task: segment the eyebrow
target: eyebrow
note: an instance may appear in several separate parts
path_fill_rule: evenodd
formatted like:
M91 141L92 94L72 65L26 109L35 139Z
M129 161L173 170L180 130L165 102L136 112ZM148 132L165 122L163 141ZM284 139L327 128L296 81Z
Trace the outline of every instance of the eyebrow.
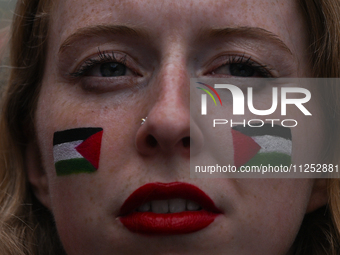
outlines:
M64 40L59 49L59 53L63 52L66 48L77 42L79 40L88 37L93 37L105 35L122 35L138 37L147 37L147 33L141 29L138 29L131 27L123 25L97 25L95 26L91 26L78 29Z
M264 39L277 45L284 51L285 51L291 55L293 55L292 51L290 49L279 37L279 36L263 28L255 27L243 26L245 27L233 27L223 28L209 29L207 33L210 37L230 36L234 35L238 35L245 36L256 39Z
M87 37L91 37L102 36L103 34L110 35L121 35L139 37L148 37L146 31L128 26L124 25L97 25L95 26L85 27L77 30L72 34L66 38L59 48L59 53L63 52L66 48L70 46L79 40ZM216 37L238 35L250 37L256 39L265 39L279 46L283 50L292 55L293 54L289 47L279 38L279 36L263 28L246 26L238 27L217 28L200 31L202 35L208 35L208 37Z

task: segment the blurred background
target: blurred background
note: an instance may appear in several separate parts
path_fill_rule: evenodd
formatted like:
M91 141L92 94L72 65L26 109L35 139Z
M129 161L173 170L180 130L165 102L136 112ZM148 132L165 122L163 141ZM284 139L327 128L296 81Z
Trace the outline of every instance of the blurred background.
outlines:
M2 29L10 25L11 19L12 18L16 2L16 0L0 0L0 29Z
M7 81L10 68L8 66L8 53L7 42L8 44L10 26L14 11L16 2L16 0L0 0L0 93L1 95L1 90L4 85L5 85Z
M8 40L8 34L11 22L13 15L16 2L16 0L0 0L0 59L4 53L4 49Z

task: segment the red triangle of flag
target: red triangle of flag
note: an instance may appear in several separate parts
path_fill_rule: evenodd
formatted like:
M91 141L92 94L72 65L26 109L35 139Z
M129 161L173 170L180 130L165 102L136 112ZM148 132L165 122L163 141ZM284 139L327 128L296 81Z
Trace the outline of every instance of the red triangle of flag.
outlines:
M233 144L234 150L234 163L237 168L246 164L250 159L254 157L261 148L252 138L246 135L245 135L238 131L232 129Z
M101 145L103 131L101 131L96 133L89 137L76 147L75 149L98 170Z

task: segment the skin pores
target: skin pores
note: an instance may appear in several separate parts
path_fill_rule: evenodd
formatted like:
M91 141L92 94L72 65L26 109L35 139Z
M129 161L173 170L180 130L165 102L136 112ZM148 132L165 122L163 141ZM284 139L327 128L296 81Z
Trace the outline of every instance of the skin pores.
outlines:
M295 1L260 1L253 0L205 1L114 1L110 0L88 1L66 0L55 3L52 10L45 71L35 117L35 129L42 161L27 170L39 200L53 212L59 235L68 254L185 254L287 254L296 236L305 213L314 210L325 203L325 196L314 188L314 180L296 179L190 179L189 172L190 149L185 142L190 135L189 92L190 77L231 77L230 60L236 57L240 62L250 57L257 65L266 66L273 77L301 77L310 75L305 49L307 45L304 24ZM128 197L136 190L146 184L157 183L182 182L195 185L205 193L222 213L206 228L187 234L150 236L133 233L124 226L119 219L120 209ZM57 176L53 158L53 134L58 131L81 127L100 127L105 131L102 136L99 167L95 172ZM302 127L291 132L293 136L300 137L291 157L314 157L322 143L322 131L317 127L305 132ZM115 69L114 77L102 77L110 68L103 66L103 59L107 62L122 64ZM313 147L309 146L306 136L313 137ZM198 135L190 139L199 142L202 137ZM233 163L233 151L230 145L230 159ZM141 119L147 116L147 121L141 126ZM254 76L264 76L262 72ZM232 146L231 131L229 141Z

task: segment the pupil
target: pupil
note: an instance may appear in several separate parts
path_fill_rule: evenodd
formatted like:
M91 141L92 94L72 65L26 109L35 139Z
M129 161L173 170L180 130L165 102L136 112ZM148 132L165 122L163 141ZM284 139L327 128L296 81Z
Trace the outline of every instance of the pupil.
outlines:
M250 66L238 63L239 64L231 64L230 67L230 73L232 76L249 77L254 75L255 74L255 70Z
M110 63L105 63L101 64L100 68L100 72L103 77L121 76L125 75L126 71L126 66L120 63L108 62Z

